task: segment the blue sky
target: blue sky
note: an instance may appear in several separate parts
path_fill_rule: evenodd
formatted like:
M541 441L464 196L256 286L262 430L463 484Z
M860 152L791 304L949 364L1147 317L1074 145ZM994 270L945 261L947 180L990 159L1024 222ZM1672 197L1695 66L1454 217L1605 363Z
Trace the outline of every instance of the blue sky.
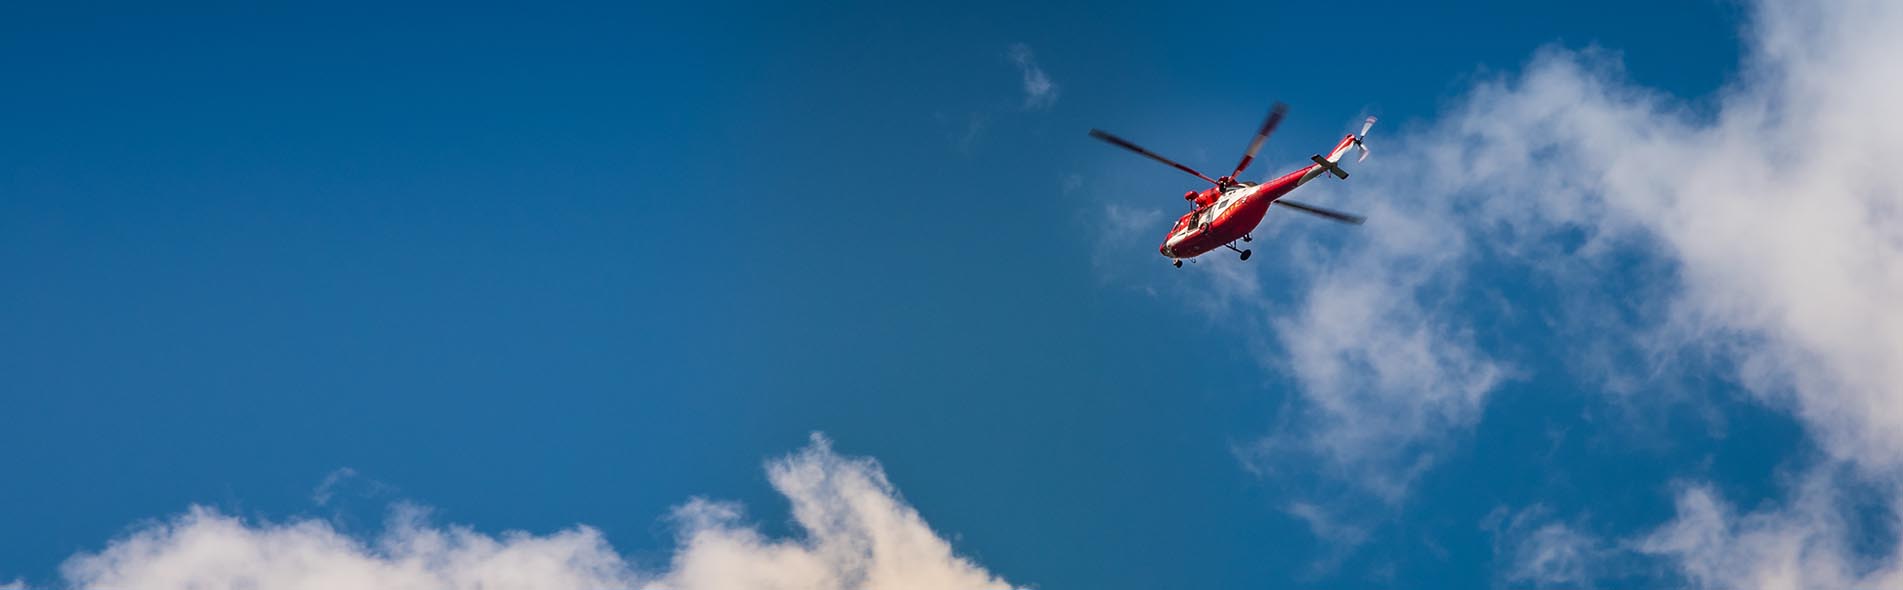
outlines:
M1903 86L1881 63L1903 18L1880 2L1693 2L1244 4L1020 3L652 6L10 6L0 12L0 265L0 579L31 587L152 585L195 577L186 532L298 536L305 522L360 544L343 561L379 571L417 531L468 531L455 547L538 539L604 564L606 579L681 588L761 587L719 576L758 567L764 580L803 580L756 559L762 543L813 558L832 585L998 582L1042 588L1756 586L1775 577L1735 563L1788 564L1806 586L1891 583L1903 418L1892 420L1903 349L1903 240L1891 230L1903 182L1881 164L1903 134L1884 106ZM1272 215L1245 264L1218 253L1178 271L1153 251L1193 179L1088 139L1099 126L1209 171L1230 165L1272 100L1292 105L1254 175L1289 169L1374 113L1373 157L1351 181L1304 188L1304 200L1370 215L1359 229ZM926 548L911 568L829 571L862 536ZM285 574L260 553L259 580Z

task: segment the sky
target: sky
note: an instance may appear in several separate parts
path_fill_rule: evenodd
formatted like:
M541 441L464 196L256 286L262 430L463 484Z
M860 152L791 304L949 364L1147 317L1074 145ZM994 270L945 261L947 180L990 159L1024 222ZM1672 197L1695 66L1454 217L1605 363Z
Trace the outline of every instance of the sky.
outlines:
M0 479L0 588L622 588L738 590L1056 588L1903 588L1903 171L1902 6L1890 0L1613 0L1599 3L959 3L454 5L16 4L0 12ZM1292 170L1373 115L1372 158L1298 192L1297 199L1368 216L1358 228L1273 213L1256 232L1249 262L1219 250L1177 270L1155 250L1197 180L1088 138L1099 127L1212 173L1234 162L1273 101L1291 109L1246 179Z

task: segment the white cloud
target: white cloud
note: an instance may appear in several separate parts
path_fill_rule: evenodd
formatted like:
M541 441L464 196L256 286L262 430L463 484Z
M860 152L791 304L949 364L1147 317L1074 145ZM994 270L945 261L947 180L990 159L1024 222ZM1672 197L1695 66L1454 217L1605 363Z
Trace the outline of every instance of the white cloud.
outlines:
M498 539L461 527L433 528L421 522L422 512L413 508L394 510L389 531L374 543L365 543L340 533L322 521L307 520L278 524L251 524L207 508L195 507L169 521L147 525L109 544L101 553L76 555L61 567L70 585L83 588L143 588L160 589L219 588L299 589L336 588L394 589L409 588L602 588L631 587L635 578L596 530L581 527L541 537L513 532Z
M1043 109L1051 107L1059 97L1059 88L1036 62L1032 51L1026 44L1018 43L1011 46L1009 52L1010 58L1020 71L1025 99L1022 108L1029 109Z
M1537 505L1517 512L1497 509L1482 523L1494 536L1494 552L1501 560L1498 573L1503 580L1516 585L1530 583L1535 587L1589 587L1613 549L1593 535L1571 524L1553 520L1545 507Z
M1741 76L1701 109L1627 82L1613 55L1598 51L1544 51L1515 77L1481 84L1435 125L1386 144L1337 203L1369 212L1370 222L1338 251L1299 243L1291 247L1317 260L1297 275L1299 308L1268 311L1281 349L1269 362L1293 375L1305 400L1305 419L1252 455L1261 460L1306 447L1345 467L1344 476L1389 497L1405 493L1411 474L1432 463L1436 446L1478 421L1490 392L1517 372L1514 363L1476 345L1472 327L1501 312L1466 275L1482 261L1575 291L1573 304L1539 311L1588 337L1577 352L1598 356L1608 340L1649 365L1627 368L1640 376L1673 370L1680 361L1716 358L1757 399L1792 410L1833 457L1870 469L1903 469L1903 165L1903 70L1894 65L1903 48L1903 5L1889 0L1765 0L1756 7ZM1601 285L1621 279L1622 257L1659 261L1665 284L1639 298ZM1609 308L1660 321L1635 328L1594 324Z
M739 521L739 511L734 506L697 500L678 510L677 517L686 524L681 551L676 554L670 573L657 585L678 590L862 588L866 589L953 590L1010 588L1008 584L954 553L949 544L935 534L912 507L904 504L877 464L869 459L849 459L833 454L826 440L816 435L812 445L798 454L768 467L772 485L793 502L793 517L808 536L796 541L767 539Z
M598 531L583 525L543 536L513 531L495 537L461 526L431 526L420 509L398 507L383 534L371 541L358 540L317 519L258 524L197 506L168 521L144 524L95 553L78 554L63 565L62 574L73 587L160 590L198 588L314 589L550 589L665 588L671 590L969 589L1008 588L1007 584L955 553L897 493L874 460L840 457L816 434L810 447L767 466L773 486L793 502L793 515L806 534L797 539L770 539L741 522L738 506L695 499L675 511L681 540L668 571L650 574L635 571Z
M1649 248L1675 262L1679 289L1669 303L1670 323L1647 335L1672 345L1719 353L1735 361L1739 380L1762 399L1790 407L1834 456L1870 469L1903 467L1903 304L1903 166L1903 120L1893 109L1903 102L1903 73L1891 62L1903 49L1903 5L1886 1L1844 0L1835 2L1766 1L1758 7L1752 59L1740 83L1723 93L1716 116L1702 117L1625 84L1590 57L1558 53L1539 60L1519 82L1484 88L1451 127L1453 138L1431 145L1451 167L1473 162L1471 172L1451 175L1458 190L1496 190L1502 197L1527 199L1530 207L1497 199L1480 204L1518 240L1581 226L1609 247Z
M1364 211L1370 219L1364 227L1348 229L1272 211L1269 223L1308 224L1313 231L1275 235L1286 254L1265 263L1292 269L1295 301L1280 303L1264 292L1260 268L1238 264L1210 264L1212 295L1200 298L1215 315L1251 318L1269 326L1274 343L1266 347L1265 365L1291 376L1301 397L1276 433L1238 451L1250 468L1274 476L1291 464L1308 474L1320 458L1321 473L1392 505L1402 502L1416 478L1434 465L1450 443L1481 419L1488 396L1517 372L1513 365L1480 349L1467 317L1449 313L1470 294L1465 274L1476 253L1466 223L1445 200L1432 200L1392 182L1370 190L1350 182L1347 187L1357 193L1340 199L1326 196L1336 187L1306 188L1302 199L1327 199L1328 205ZM1383 148L1397 161L1384 163L1392 179L1408 173L1396 169L1423 167L1418 151ZM1336 251L1310 241L1325 231L1350 245ZM1380 194L1407 196L1406 200L1369 198Z
M1896 544L1896 505L1882 509L1888 527L1887 552L1874 554L1856 549L1860 536L1865 544L1876 535L1858 530L1853 521L1870 517L1861 515L1842 498L1840 476L1821 468L1804 475L1788 503L1741 514L1707 486L1688 487L1677 495L1677 518L1631 544L1637 551L1666 559L1675 573L1695 588L1809 588L1830 589L1903 587L1903 545ZM1897 490L1887 491L1893 500Z
M1286 512L1304 522L1317 537L1339 545L1348 546L1358 545L1367 539L1368 531L1351 523L1344 523L1325 509L1312 503L1297 501L1286 507Z
M1825 455L1786 502L1740 515L1704 485L1681 492L1676 519L1626 548L1663 559L1685 580L1706 588L1903 588L1896 522L1903 489L1884 483L1874 492L1892 506L1878 514L1847 509L1842 488L1846 477L1893 482L1903 473L1903 164L1903 68L1903 4L1888 0L1760 0L1745 36L1747 58L1737 79L1706 103L1686 104L1625 80L1615 56L1597 51L1543 51L1518 76L1480 85L1438 124L1382 150L1381 174L1350 189L1354 203L1380 198L1373 220L1400 212L1419 218L1388 226L1407 232L1396 239L1371 221L1374 237L1333 257L1305 277L1303 309L1279 324L1292 370L1314 412L1343 417L1317 434L1323 447L1350 449L1337 463L1387 466L1351 472L1379 489L1415 464L1381 458L1380 442L1437 440L1441 426L1470 424L1494 381L1496 364L1464 339L1462 324L1479 324L1446 293L1475 289L1460 277L1484 257L1581 293L1581 299L1549 312L1591 336L1581 350L1613 343L1647 365L1628 369L1640 374L1666 374L1715 359L1750 400L1792 412ZM1525 580L1590 578L1572 557L1591 540L1562 525L1542 541L1539 528L1527 533L1533 548L1508 551ZM1640 297L1598 284L1618 281L1632 258L1659 262L1666 284ZM1635 329L1615 324L1593 335L1593 323L1609 308L1661 321ZM1417 382L1421 400L1385 395L1390 384ZM1860 543L1892 548L1872 555Z
M1478 421L1487 395L1509 374L1507 368L1478 349L1464 325L1441 319L1436 309L1459 278L1450 260L1461 255L1459 244L1425 244L1424 224L1436 224L1389 209L1386 220L1353 237L1367 240L1359 251L1313 270L1299 306L1271 320L1282 356L1271 361L1291 371L1307 403L1297 424L1255 450L1259 460L1276 461L1274 454L1291 451L1324 457L1370 491L1390 501L1399 501L1415 477L1430 465L1440 443Z

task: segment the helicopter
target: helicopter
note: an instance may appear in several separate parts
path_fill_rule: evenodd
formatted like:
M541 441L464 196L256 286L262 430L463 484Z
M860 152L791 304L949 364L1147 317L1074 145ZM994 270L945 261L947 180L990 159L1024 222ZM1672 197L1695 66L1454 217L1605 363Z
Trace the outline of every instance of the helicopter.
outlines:
M1366 118L1360 132L1346 134L1327 155L1317 154L1311 157L1312 164L1261 183L1239 181L1238 176L1251 164L1262 145L1286 115L1287 105L1276 103L1249 144L1240 162L1230 174L1214 179L1190 167L1150 151L1129 141L1099 129L1091 129L1090 136L1129 150L1180 170L1212 184L1209 189L1187 191L1182 197L1191 203L1193 209L1177 220L1158 250L1178 268L1182 267L1183 261L1225 247L1238 253L1243 262L1251 258L1252 250L1239 248L1236 242L1248 243L1271 206L1278 206L1353 225L1360 225L1366 219L1360 216L1288 200L1282 197L1304 184L1327 173L1345 181L1349 175L1339 164L1350 150L1359 150L1356 162L1364 161L1370 153L1363 139L1376 121L1375 117Z

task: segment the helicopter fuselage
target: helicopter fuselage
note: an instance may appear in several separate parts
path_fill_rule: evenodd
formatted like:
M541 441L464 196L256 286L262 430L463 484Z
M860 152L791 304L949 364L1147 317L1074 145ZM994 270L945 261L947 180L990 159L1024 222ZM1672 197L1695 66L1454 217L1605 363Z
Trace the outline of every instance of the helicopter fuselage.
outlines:
M1261 184L1239 183L1224 189L1213 187L1195 196L1194 201L1208 203L1182 216L1164 239L1158 250L1164 257L1175 259L1192 258L1232 243L1249 235L1258 227L1272 204L1298 187L1326 173L1326 169L1319 164L1312 164ZM1349 134L1330 155L1337 158L1354 140L1355 136Z

